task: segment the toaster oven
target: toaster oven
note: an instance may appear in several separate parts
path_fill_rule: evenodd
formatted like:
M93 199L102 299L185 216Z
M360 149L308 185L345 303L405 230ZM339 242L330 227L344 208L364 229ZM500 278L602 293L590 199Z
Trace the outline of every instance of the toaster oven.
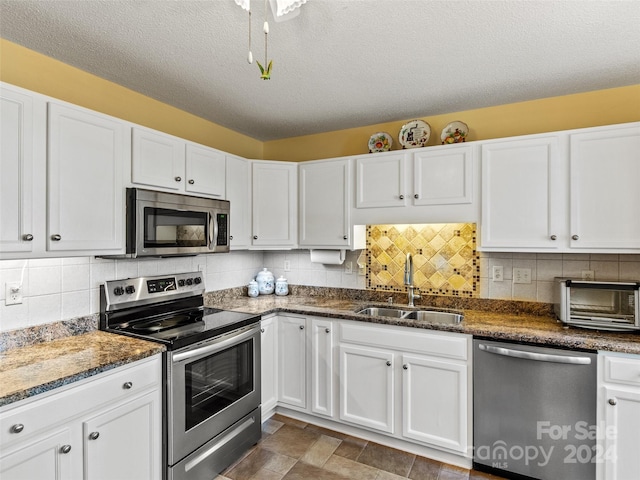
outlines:
M557 318L566 325L600 330L623 331L631 331L640 330L640 281L619 281L613 282L591 281L563 278L556 278L554 308Z

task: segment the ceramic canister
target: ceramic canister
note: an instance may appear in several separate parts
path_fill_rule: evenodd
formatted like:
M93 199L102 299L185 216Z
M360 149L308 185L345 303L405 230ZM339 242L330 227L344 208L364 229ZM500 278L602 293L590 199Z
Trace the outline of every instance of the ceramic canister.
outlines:
M270 294L274 293L275 286L274 283L274 276L267 268L263 268L263 270L256 275L256 280L258 284L258 289L260 294Z
M252 279L249 283L247 289L248 287L248 296L251 297L256 297L259 295L259 291L258 284L255 279Z
M281 276L276 280L275 287L275 294L278 295L287 295L289 292L288 284L287 279L282 276Z

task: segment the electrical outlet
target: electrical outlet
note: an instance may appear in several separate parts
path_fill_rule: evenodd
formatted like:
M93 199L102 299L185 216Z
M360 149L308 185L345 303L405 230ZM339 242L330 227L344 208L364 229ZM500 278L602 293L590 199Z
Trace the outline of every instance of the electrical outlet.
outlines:
M290 266L290 260L284 260L283 269L285 272L289 272L291 267Z
M501 266L493 266L492 275L492 280L495 282L501 282L504 280L503 271L503 267Z
M593 270L584 270L581 272L581 276L582 280L585 280L592 281L595 279L594 272Z
M345 262L345 265L344 270L346 274L352 274L353 272L353 266L352 262L348 261L350 262Z
M513 284L531 284L531 269L527 268L513 268Z
M6 282L6 288L5 305L13 305L22 303L22 285L18 282Z

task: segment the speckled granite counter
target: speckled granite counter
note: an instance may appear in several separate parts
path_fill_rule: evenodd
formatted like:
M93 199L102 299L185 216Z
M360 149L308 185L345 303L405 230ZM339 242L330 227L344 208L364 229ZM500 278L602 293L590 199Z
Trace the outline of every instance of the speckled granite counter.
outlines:
M74 382L153 355L161 352L165 349L161 344L144 341L100 331L91 332L7 350L0 354L0 407Z
M324 295L313 296L310 291L301 290L288 296L269 295L252 298L245 296L220 296L207 293L207 304L213 307L263 315L276 312L285 312L338 318L383 324L397 325L469 334L478 337L555 346L573 349L600 350L640 354L640 333L611 333L564 327L552 317L551 305L528 302L511 302L490 300L435 297L423 299L416 308L452 308L464 312L464 322L454 325L384 317L375 317L353 313L358 309L370 305L389 306L382 302L376 302L376 298L362 299ZM403 297L395 296L396 307L402 307Z

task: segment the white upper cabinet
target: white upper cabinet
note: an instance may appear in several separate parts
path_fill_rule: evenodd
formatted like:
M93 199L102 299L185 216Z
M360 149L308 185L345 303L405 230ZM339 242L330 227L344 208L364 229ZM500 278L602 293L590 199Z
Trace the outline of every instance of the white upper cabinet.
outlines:
M116 119L77 107L49 102L48 147L48 200L47 204L48 220L48 251L115 253L124 249L124 209L123 166L128 154L127 125Z
M191 143L176 137L152 130L134 126L132 136L132 183L149 187L169 190L179 193L189 193L211 197L224 198L225 194L225 176L226 162L224 153L214 149Z
M482 145L482 219L480 228L482 247L560 249L565 230L562 222L565 216L566 203L561 193L566 167L560 155L560 143L557 135L489 142Z
M241 249L247 249L251 244L251 174L249 161L243 158L230 155L226 155L226 198L230 203L230 247L232 250Z
M640 123L610 127L604 127L570 135L570 236L571 248L580 249L611 249L618 250L631 249L640 250Z
M0 91L0 253L19 252L29 252L33 250L35 232L33 219L34 169L34 99L26 92L15 90L3 84Z
M375 154L359 156L356 160L356 208L362 208L407 206L407 199L405 171L409 155L404 153L379 153Z
M325 248L331 247L351 248L354 240L351 230L350 213L351 200L353 190L351 181L350 164L349 159L338 159L299 163L299 245L305 247Z
M267 161L252 161L252 246L263 248L294 248L297 243L297 164L289 162Z

